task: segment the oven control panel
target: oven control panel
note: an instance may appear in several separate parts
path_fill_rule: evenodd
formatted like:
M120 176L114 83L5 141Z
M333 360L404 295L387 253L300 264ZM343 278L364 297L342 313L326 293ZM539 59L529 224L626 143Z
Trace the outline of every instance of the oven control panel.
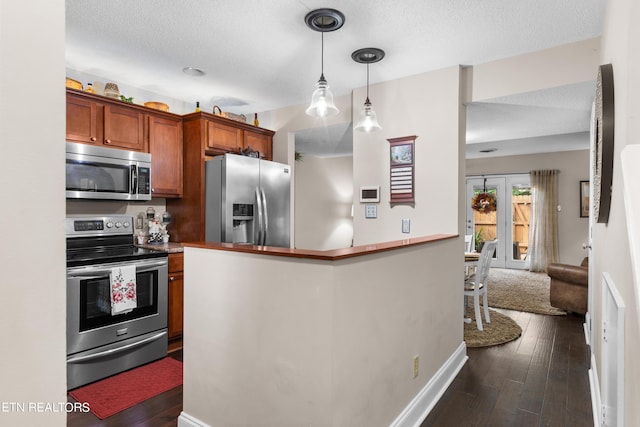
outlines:
M115 215L110 216L88 217L66 217L66 233L67 237L74 236L115 235L120 234L133 234L133 220L131 216Z

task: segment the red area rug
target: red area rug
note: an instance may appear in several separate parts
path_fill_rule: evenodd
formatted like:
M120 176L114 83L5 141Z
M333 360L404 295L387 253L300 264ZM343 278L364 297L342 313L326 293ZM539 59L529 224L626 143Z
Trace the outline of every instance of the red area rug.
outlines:
M183 383L183 367L181 362L169 357L167 357L158 361L136 368L70 391L69 394L80 403L88 403L91 411L100 419L104 419L119 412L138 404L145 400L178 386Z

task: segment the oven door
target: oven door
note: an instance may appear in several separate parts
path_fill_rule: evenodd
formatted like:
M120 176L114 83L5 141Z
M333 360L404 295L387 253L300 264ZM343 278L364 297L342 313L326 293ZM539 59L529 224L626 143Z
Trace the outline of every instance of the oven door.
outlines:
M67 268L67 354L71 355L79 352L104 346L167 328L167 313L168 271L166 257L98 265ZM112 268L133 265L136 269L136 283L137 307L128 313L111 315L110 306L105 307L105 294L109 305L110 275Z

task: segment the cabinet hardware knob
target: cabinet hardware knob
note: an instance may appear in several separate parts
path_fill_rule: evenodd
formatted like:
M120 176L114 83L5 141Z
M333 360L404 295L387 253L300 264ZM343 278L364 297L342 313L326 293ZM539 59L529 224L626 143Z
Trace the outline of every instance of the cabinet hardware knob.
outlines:
M175 277L174 279L174 276L172 276L168 279L171 281L174 281Z
M92 137L89 139L93 142L94 142L98 139L96 137Z
M111 142L111 140L110 139L106 139L105 142L106 144L110 144Z

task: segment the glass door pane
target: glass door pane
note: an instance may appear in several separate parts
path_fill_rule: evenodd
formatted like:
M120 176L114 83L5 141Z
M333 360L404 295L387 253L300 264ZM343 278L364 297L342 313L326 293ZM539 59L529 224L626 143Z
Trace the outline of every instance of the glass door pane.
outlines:
M528 250L529 230L531 207L531 192L528 175L519 175L515 176L507 177L507 182L508 194L510 201L511 211L509 216L510 224L510 243L513 249L507 252L506 266L509 268L515 268L524 269Z
M476 249L479 253L482 242L498 238L498 244L491 267L525 269L526 257L528 249L529 221L531 201L529 177L526 173L518 175L506 175L487 177L473 177L467 178L467 215L466 234L473 234ZM496 210L484 212L473 208L474 197L484 192L494 195L496 199Z
M474 238L475 251L480 252L484 242L498 238L498 245L494 254L493 267L505 267L505 258L504 239L505 239L504 220L505 214L504 209L500 209L501 202L504 192L504 178L490 178L471 178L467 179L467 227L466 234L473 234ZM492 195L496 198L496 210L489 209L484 211L473 208L473 201L480 193L488 193Z

